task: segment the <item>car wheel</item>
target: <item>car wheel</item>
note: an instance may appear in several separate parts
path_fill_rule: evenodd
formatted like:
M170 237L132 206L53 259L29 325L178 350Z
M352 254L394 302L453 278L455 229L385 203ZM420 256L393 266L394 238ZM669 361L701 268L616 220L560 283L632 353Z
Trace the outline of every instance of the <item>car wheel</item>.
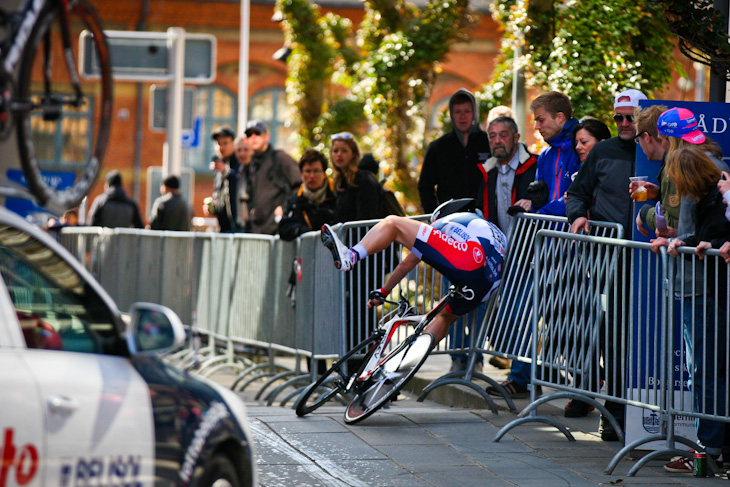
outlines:
M200 486L203 487L240 487L238 476L234 467L228 458L222 455L217 455L207 464Z

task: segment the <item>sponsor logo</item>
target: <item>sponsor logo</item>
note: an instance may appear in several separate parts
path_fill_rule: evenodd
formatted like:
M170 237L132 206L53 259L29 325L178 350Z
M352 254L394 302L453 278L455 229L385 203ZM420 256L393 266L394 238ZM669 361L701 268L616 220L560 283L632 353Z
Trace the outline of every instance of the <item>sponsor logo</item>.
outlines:
M422 225L420 228L420 231L419 231L421 239L423 239L428 236L428 235L430 232L432 227L430 227L426 225Z
M184 458L184 462L179 473L179 476L186 485L191 479L195 465L205 444L207 438L215 427L223 420L229 417L229 411L223 403L215 401L205 413L193 436L192 440L188 446Z
M142 487L141 475L142 457L138 455L113 455L106 457L101 456L95 457L85 457L63 460L60 471L60 486L65 487L88 487L101 486Z
M484 255L481 249L482 248L475 247L473 250L473 257L475 262L480 264L482 263L484 259Z
M452 237L448 236L444 233L434 228L435 235L450 246L459 251L464 252L468 251L468 244L465 242L461 242L456 240Z
M2 453L0 467L0 487L4 487L14 483L20 486L26 485L32 481L37 472L39 461L38 451L35 445L28 443L17 448L13 441L14 431L12 428L5 428L3 436L3 442L0 446L0 450ZM13 477L16 482L9 482Z
M643 409L642 416L642 426L648 433L655 434L660 432L660 421L659 414L655 411Z

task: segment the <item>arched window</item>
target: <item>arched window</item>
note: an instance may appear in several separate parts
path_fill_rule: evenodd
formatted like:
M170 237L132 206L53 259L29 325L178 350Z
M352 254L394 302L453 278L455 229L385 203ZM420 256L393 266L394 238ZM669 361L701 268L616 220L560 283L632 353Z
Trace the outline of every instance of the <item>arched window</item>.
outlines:
M261 90L252 96L249 105L249 119L259 119L265 122L269 129L271 136L270 141L270 145L274 147L285 151L291 154L295 148L291 137L293 132L292 128L286 125L286 116L287 106L285 90L279 87L274 87Z
M225 87L218 85L198 86L196 93L194 114L201 119L200 137L198 147L183 150L184 166L199 170L208 170L211 155L214 153L214 141L209 137L214 127L226 124L236 130L238 104L236 95Z

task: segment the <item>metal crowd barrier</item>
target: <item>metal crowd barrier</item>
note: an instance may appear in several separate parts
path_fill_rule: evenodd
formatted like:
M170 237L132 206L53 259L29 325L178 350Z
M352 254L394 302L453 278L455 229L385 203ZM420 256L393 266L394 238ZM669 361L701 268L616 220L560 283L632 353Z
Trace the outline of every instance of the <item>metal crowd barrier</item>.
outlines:
M483 387L473 383L472 378L486 382L501 392L510 410L515 411L516 407L509 395L499 383L483 374L474 372L475 354L484 353L527 363L531 362L531 348L533 305L531 297L534 277L532 264L535 256L535 243L538 232L544 229L568 232L570 226L566 218L553 216L527 213L519 213L514 219L508 234L508 244L502 279L498 291L487 304L482 323L475 341L477 345L469 350L471 356L466 370L449 373L437 379L424 389L417 400L422 401L436 388L452 384L469 387L481 396L496 414L497 408L493 400ZM591 221L591 234L607 237L619 237L623 234L621 225L612 223ZM544 277L551 280L550 274Z
M691 290L679 285L679 293L694 296L674 303L675 260L668 258L664 249L656 256L647 243L543 230L537 234L534 264L535 279L532 294L532 357L532 384L550 387L559 391L537 399L533 386L530 405L496 435L498 442L511 428L530 422L540 422L557 427L570 441L575 440L561 423L537 413L539 406L555 399L578 399L596 407L611 422L623 442L625 434L609 410L597 400L602 399L619 405L640 407L643 412L642 426L652 433L628 443L614 456L605 471L610 475L622 458L647 443L660 441L664 445L640 459L627 474L631 476L653 459L679 455L690 458L691 452L677 448L677 442L700 451L704 449L691 439L675 434L674 418L688 416L724 423L728 422L727 340L729 299L726 286L719 305L707 299L709 290L703 278L700 290L693 282ZM709 251L704 262L698 261L690 249L683 249L690 260L679 259L679 273L713 269L715 290L721 281L728 283L728 266L717 257L717 251ZM696 311L686 328L684 343L695 344L693 356L682 352L676 341L682 330L682 319L676 308L692 305ZM681 390L675 392L675 384L689 384L692 395L702 391L699 401L687 400ZM698 367L692 375L691 366L718 362L716 367ZM707 327L712 320L717 327Z

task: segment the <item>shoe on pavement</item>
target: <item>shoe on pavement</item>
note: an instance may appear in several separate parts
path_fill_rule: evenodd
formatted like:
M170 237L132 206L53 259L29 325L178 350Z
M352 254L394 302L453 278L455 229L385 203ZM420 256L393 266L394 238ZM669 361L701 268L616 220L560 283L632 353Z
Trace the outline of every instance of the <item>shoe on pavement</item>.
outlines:
M324 246L328 248L332 254L335 267L342 271L347 271L351 269L352 265L350 257L350 251L340 240L332 229L328 224L324 224L321 229L321 239Z
M450 369L450 372L456 372L465 370L466 364L466 363L459 359L453 359L452 362Z
M599 428L599 433L602 440L607 442L612 441L619 441L619 437L617 432L611 422L607 419L602 416L600 421ZM618 422L621 423L621 421Z
M496 356L493 356L489 359L488 363L493 366L499 369L506 370L511 368L511 361L512 360Z
M694 466L693 459L678 456L671 459L671 461L664 465L665 471L673 473L685 473L694 474ZM718 469L722 470L724 466L722 455L717 458L711 457L716 463ZM690 453L694 453L694 450L690 450ZM707 458L710 458L709 454Z
M565 407L564 417L569 418L586 417L589 413L595 409L594 406L582 401L576 399L572 399Z
M512 399L525 399L530 397L530 392L528 388L510 379L508 379L500 383L500 384ZM495 396L502 396L501 392L495 387L491 386L486 388L486 392L490 395ZM542 388L538 385L536 389L536 396L542 396Z

